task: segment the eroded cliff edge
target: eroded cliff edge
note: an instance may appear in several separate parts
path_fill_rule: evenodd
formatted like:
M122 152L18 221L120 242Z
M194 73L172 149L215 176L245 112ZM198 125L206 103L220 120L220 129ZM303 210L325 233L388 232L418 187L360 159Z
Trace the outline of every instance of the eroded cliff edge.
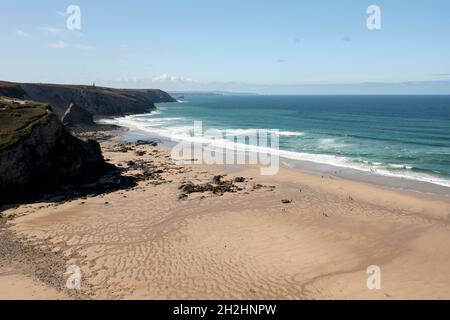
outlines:
M92 86L74 85L44 84L36 84L16 83L0 81L0 96L4 96L12 98L26 99L49 104L52 108L55 114L61 119L71 103L77 104L94 116L115 116L148 112L155 109L155 103L166 102L173 102L177 101L167 93L161 90L155 89L118 89Z
M84 141L77 138L67 131L59 119L52 110L49 105L30 101L0 98L0 203L5 201L13 195L26 195L30 192L40 191L48 187L66 183L74 183L92 181L113 167L104 161L99 144L93 140Z

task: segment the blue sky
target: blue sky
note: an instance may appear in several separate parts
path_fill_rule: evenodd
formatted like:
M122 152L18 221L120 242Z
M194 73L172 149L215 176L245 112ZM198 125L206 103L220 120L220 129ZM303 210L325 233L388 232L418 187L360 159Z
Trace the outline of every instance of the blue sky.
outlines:
M0 34L2 45L0 52L0 79L23 82L96 83L107 86L144 88L159 87L168 90L222 90L294 93L305 85L376 83L394 83L432 81L428 87L432 91L433 84L450 79L450 0L424 1L420 0L370 1L328 0L257 1L251 0L168 1L44 0L15 0L1 3L0 18ZM66 8L73 3L81 8L81 31L73 32L66 29ZM366 26L366 8L374 3L381 8L382 30L368 30Z

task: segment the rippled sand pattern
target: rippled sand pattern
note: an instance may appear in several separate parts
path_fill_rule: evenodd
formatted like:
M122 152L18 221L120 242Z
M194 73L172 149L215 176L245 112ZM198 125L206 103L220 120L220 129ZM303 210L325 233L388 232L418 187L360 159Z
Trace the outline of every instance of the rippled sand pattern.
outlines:
M449 222L445 217L450 208L449 202L415 198L402 194L388 197L393 192L330 178L315 177L284 170L275 177L259 177L255 168L250 168L238 175L255 176L255 182L277 186L273 191L263 189L220 196L195 195L184 201L178 200L178 186L183 178L206 180L211 178L212 172L223 169L192 166L187 173L170 173L170 179L174 182L155 186L141 183L138 188L35 210L14 221L12 228L15 232L51 249L75 256L69 262L81 266L83 279L81 291L92 298L136 299L275 299L356 298L371 299L432 297L439 298L450 298L450 251L447 246L450 242ZM366 270L369 265L380 265L383 272L382 290L369 291L366 286ZM111 153L106 155L118 163L130 156ZM282 204L281 199L288 196L294 201L290 204Z

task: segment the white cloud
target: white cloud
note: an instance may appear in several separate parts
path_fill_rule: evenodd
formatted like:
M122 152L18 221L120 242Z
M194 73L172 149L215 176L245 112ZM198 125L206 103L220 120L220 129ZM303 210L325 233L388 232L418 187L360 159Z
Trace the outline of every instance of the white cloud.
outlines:
M94 51L96 48L92 46L84 44L70 44L64 41L61 40L57 42L47 45L47 48L54 49L61 49L72 48L77 49L83 51Z
M41 27L40 29L44 34L56 36L62 36L67 32L63 29L62 29L51 27Z
M82 32L78 30L69 30L60 28L48 27L41 27L40 30L45 36L53 37L57 37L66 39L70 36L72 36L76 38L80 38L82 36Z
M21 30L17 30L19 31L16 31L15 35L22 38L29 38L33 36L29 33L25 32Z
M56 14L61 17L66 17L66 13L61 11L56 11Z
M124 77L116 79L115 82L124 83L137 83L141 81L140 79L139 79L135 76L131 77Z
M68 48L69 46L69 44L63 41L58 41L57 43L49 44L47 47L51 49L61 49Z
M167 75L169 74L165 73L161 75L153 78L152 81L153 82L195 82L194 80L187 78L175 76Z

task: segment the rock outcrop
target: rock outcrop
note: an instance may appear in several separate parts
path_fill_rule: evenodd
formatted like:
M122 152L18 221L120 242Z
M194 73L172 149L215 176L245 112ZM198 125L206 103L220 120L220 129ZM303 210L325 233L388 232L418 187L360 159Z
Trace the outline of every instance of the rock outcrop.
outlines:
M154 103L167 102L173 102L177 101L164 91L148 89L143 90L123 89L117 89L93 86L71 85L43 84L27 84L4 82L0 82L0 95L15 98L22 98L44 103L51 105L54 112L61 119L72 102L80 106L95 116L110 116L143 113L156 109Z
M61 184L93 181L112 167L104 161L99 144L93 140L83 141L71 135L64 127L49 105L27 101L15 101L0 97L0 202L7 202L11 195L24 194L31 192L42 191L49 187Z
M63 116L62 119L63 124L70 127L84 125L95 125L94 119L92 114L83 108L74 103L71 103L69 107Z

